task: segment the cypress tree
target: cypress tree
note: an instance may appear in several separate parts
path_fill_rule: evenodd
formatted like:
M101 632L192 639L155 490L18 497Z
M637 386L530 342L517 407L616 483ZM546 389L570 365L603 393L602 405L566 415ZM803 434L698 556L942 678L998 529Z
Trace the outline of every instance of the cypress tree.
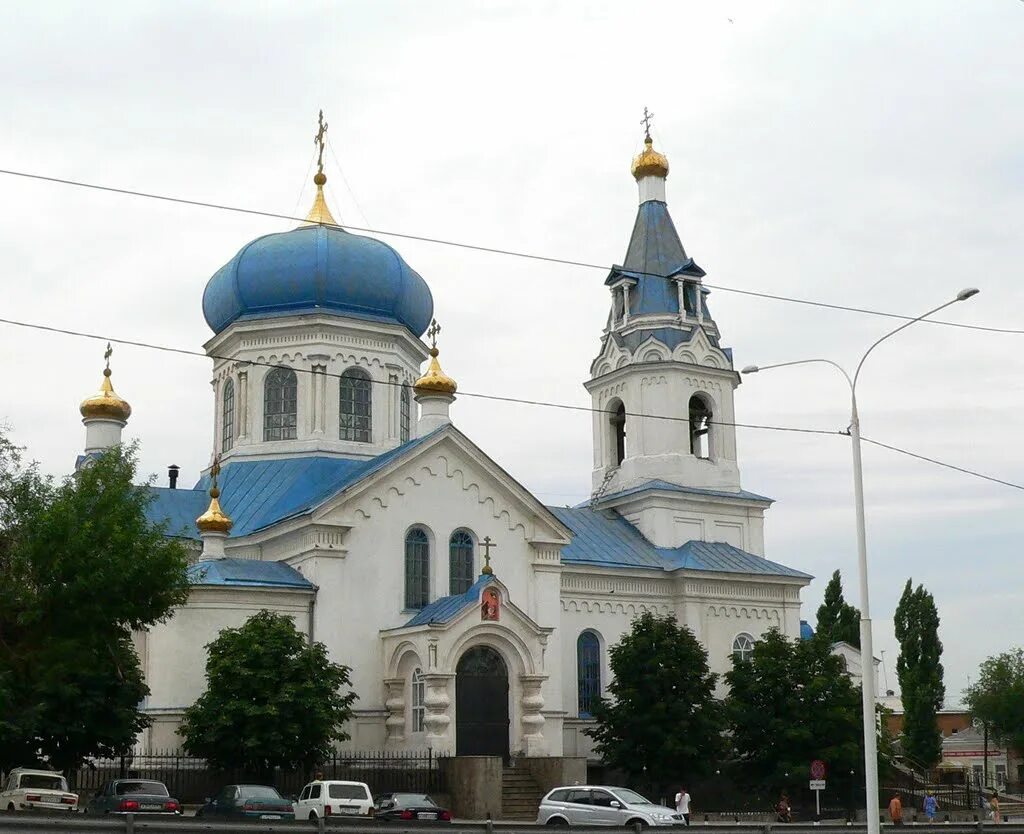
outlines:
M860 613L858 609L846 602L843 593L840 571L836 570L825 589L824 600L817 612L816 633L828 641L830 645L837 642L844 641L860 649L860 635L859 631Z
M944 669L941 663L942 645L938 635L939 617L932 595L920 584L915 590L908 579L897 608L894 620L896 637L900 645L897 669L904 711L902 746L905 754L916 764L931 768L941 760L941 738L935 714L943 707L945 691L943 680Z

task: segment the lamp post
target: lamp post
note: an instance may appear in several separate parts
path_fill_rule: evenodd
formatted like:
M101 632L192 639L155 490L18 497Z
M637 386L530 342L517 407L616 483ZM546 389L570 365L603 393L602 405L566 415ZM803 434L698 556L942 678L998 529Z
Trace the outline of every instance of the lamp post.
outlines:
M884 341L914 324L958 302L968 300L980 291L975 288L967 288L960 291L955 298L905 323L882 336L869 347L860 360L852 378L841 365L829 359L809 359L761 366L753 365L742 368L742 373L747 375L768 369L815 363L829 364L841 373L849 385L851 398L851 414L849 428L852 449L860 595L860 632L862 667L862 708L865 767L865 797L867 830L868 834L880 834L877 757L875 672L873 664L872 629L869 606L866 539L860 428L856 389L861 371L868 356Z

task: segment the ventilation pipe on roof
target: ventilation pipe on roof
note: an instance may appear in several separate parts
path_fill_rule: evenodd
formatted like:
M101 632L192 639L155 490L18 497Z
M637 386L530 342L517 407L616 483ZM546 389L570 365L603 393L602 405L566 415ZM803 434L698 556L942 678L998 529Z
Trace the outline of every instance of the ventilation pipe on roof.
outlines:
M176 489L176 487L179 475L180 467L172 464L168 466L169 489Z

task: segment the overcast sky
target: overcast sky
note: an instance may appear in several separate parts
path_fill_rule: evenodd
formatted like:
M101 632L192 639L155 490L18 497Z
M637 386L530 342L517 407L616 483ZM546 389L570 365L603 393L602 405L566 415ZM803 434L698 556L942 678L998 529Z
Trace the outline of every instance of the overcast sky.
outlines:
M982 295L946 312L951 321L1015 328L1024 326L1019 232L1024 211L1024 4L1018 0L833 2L333 3L6 3L0 35L0 167L288 214L308 209L316 111L323 107L330 124L329 199L340 222L608 265L622 261L637 206L629 159L641 147L643 107L655 111L655 145L671 159L668 201L684 244L713 284L917 315L973 285ZM4 317L195 349L210 336L199 307L206 280L248 240L294 224L0 176L0 263ZM872 609L890 687L896 688L893 608L908 576L933 591L940 611L950 703L985 656L1021 643L1023 492L868 447L865 460ZM430 284L441 323L444 367L468 391L590 405L583 386L608 310L603 273L385 237ZM1023 337L919 324L872 355L859 390L864 435L1022 484ZM803 617L813 621L826 579L839 567L852 602L858 598L849 444L843 439L746 429L738 435L743 487L777 498L766 522L767 556L819 577L804 595ZM103 343L0 325L1 418L47 473L65 474L84 444L77 404L100 383ZM190 484L208 460L213 437L208 360L119 346L113 360L116 388L134 407L127 435L142 440L142 469L164 481L166 464L177 463ZM590 421L588 415L461 398L452 409L456 424L547 504L573 504L586 497L591 479ZM715 291L709 305L738 366L820 356L851 365L894 321ZM813 365L746 378L735 399L740 422L837 429L848 423L847 394L839 377Z

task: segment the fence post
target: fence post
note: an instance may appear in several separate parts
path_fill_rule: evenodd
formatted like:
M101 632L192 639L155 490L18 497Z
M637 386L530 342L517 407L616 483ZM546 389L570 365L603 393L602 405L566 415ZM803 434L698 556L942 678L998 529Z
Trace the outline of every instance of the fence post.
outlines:
M324 834L325 830L325 817L317 815L317 828L318 834Z
M134 814L130 813L125 815L125 826L126 834L134 834L135 825Z

